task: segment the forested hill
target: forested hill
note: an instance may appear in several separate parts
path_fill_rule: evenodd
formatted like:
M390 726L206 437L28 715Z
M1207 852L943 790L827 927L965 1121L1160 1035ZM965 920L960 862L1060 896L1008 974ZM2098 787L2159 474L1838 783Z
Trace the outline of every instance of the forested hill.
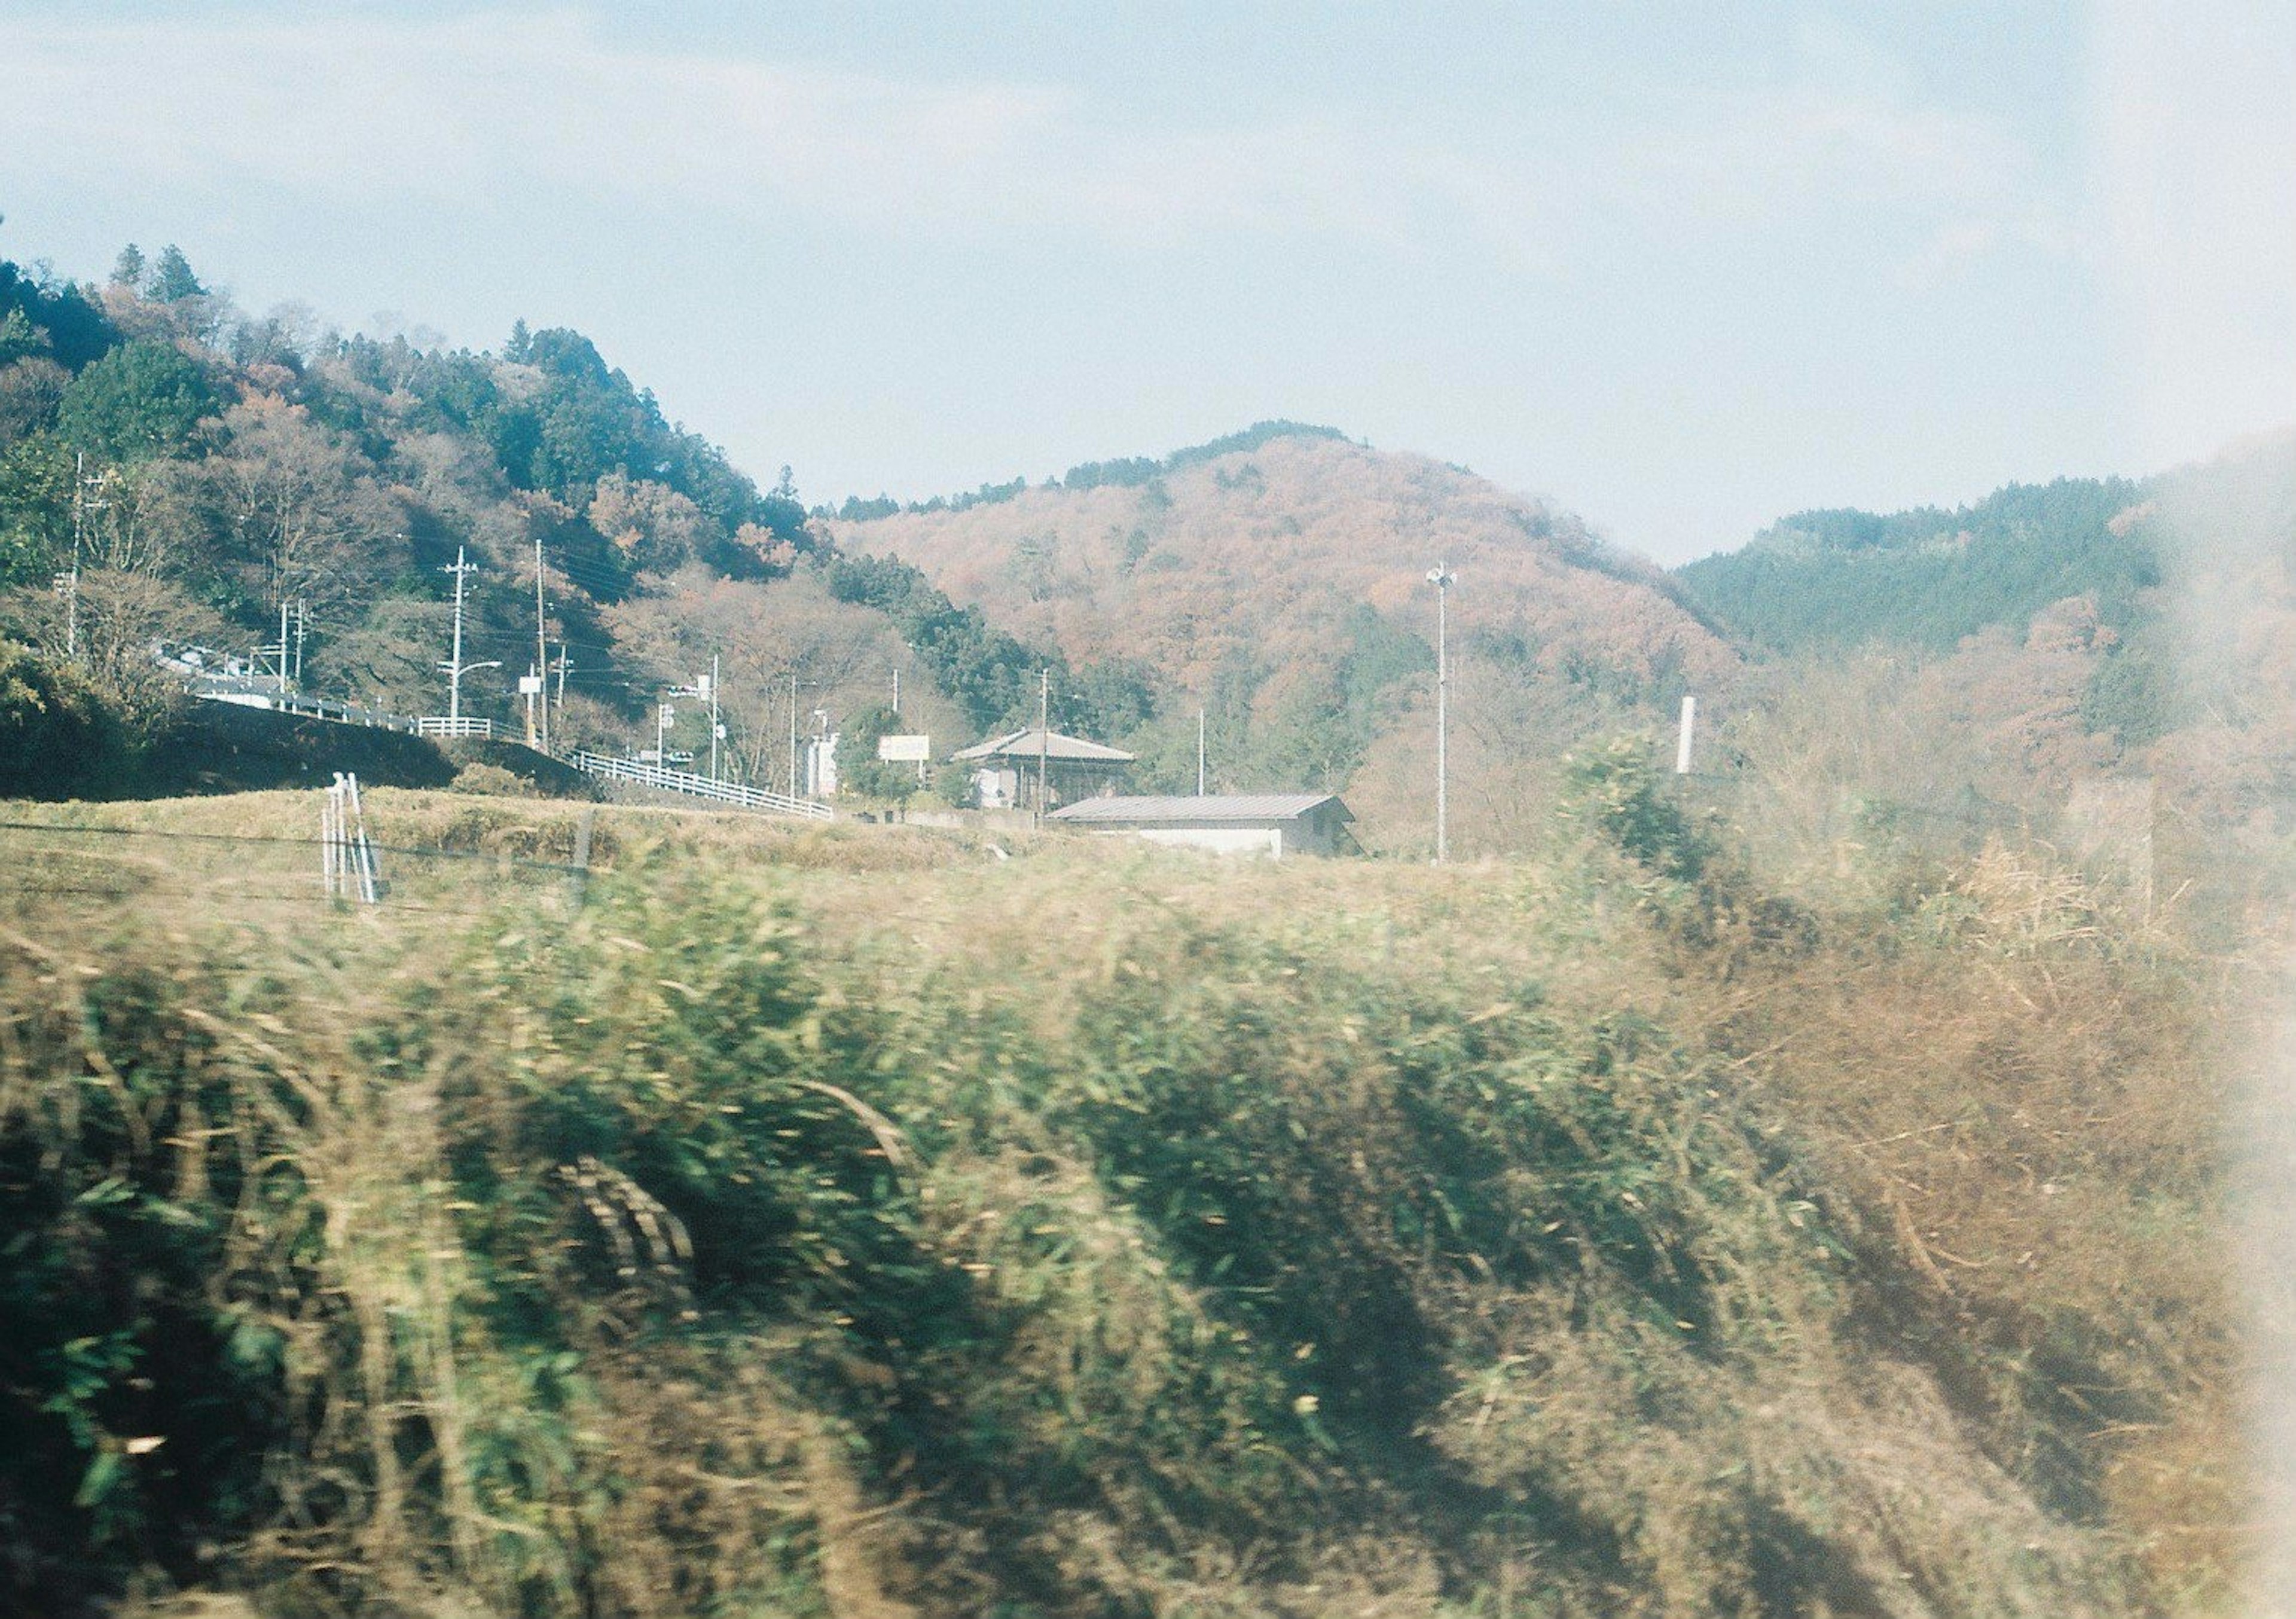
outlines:
M1606 544L1570 512L1500 489L1467 470L1422 455L1375 450L1329 429L1270 422L1169 455L1087 463L1049 483L968 501L829 522L837 548L914 566L947 594L1023 641L1057 647L1072 666L1140 671L1152 698L1124 745L1144 756L1144 775L1177 788L1193 785L1197 709L1207 711L1215 777L1242 791L1288 786L1341 791L1367 818L1423 798L1437 624L1431 567L1450 566L1449 626L1458 696L1477 713L1478 738L1452 744L1473 824L1521 815L1532 797L1516 773L1591 726L1646 723L1693 685L1710 692L1730 678L1737 655L1686 608L1662 571Z
M2147 486L2118 478L2010 486L1953 511L1928 506L1886 515L1841 509L1803 511L1784 519L1737 552L1713 556L1681 568L1675 576L1693 601L1734 636L1778 652L1886 642L1947 649L1990 625L2022 626L2045 606L2068 597L2088 596L2111 617L2123 616L2135 595L2160 583L2161 567L2153 537L2127 515L2145 498Z
M734 773L786 787L791 678L800 710L840 720L882 700L898 662L908 711L944 739L968 740L1035 706L1037 669L1057 670L1064 716L1081 727L1087 678L955 606L908 570L880 564L865 583L840 567L799 503L789 470L764 489L571 330L515 327L498 350L477 352L323 330L290 311L255 316L209 288L173 247L150 260L131 246L104 283L76 282L0 260L0 629L117 713L130 737L161 724L176 691L150 655L159 641L209 646L278 677L282 617L293 625L289 677L303 691L414 714L444 712L455 559L470 559L463 711L518 723L517 675L546 660L563 699L554 737L615 751L653 740L653 699L718 662ZM668 739L674 747L701 744L705 718L689 706ZM53 585L78 560L76 613Z

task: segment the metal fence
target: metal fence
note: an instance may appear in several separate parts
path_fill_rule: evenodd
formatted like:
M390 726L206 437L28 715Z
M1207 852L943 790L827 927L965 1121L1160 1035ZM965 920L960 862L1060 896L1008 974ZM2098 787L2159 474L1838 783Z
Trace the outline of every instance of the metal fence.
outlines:
M824 804L649 763L576 750L565 756L570 764L599 777L801 819L828 821L835 819L835 812Z

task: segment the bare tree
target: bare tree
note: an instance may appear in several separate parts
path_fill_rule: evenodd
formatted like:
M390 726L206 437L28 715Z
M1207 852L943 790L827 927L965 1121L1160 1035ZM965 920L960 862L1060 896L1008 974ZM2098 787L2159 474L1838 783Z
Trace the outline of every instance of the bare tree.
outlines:
M301 598L321 619L345 617L389 565L401 517L390 497L375 484L370 463L340 436L313 421L303 408L270 397L258 397L234 406L223 418L230 448L209 462L227 520L246 556L260 559L250 582L271 609Z

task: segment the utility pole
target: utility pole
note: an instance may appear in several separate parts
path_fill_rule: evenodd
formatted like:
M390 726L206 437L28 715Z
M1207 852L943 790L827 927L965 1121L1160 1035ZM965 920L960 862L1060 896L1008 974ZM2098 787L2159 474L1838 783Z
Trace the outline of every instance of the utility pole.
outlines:
M668 726L674 714L672 706L666 695L657 702L657 746L654 763L659 770L667 770L666 740Z
M898 717L900 713L900 669L897 665L892 670L892 697L891 708L894 715Z
M1037 813L1039 823L1049 814L1048 774L1049 731L1048 727L1049 670L1048 666L1040 671L1039 768L1039 798Z
M1201 797L1206 795L1207 774L1206 765L1207 756L1206 740L1206 710L1200 706L1199 715L1197 797Z
M77 637L78 583L84 544L84 524L86 506L86 490L90 482L85 472L85 453L76 453L73 509L73 555L70 568L62 582L67 602L67 658L76 660L78 654Z
M724 729L720 722L719 692L720 655L713 652L711 671L708 680L708 694L709 701L710 739L710 780L714 782L719 779L720 745Z
M1438 756L1436 863L1446 863L1447 856L1447 590L1456 578L1440 562L1425 576L1438 592L1439 618L1438 655Z
M793 667L790 678L789 779L789 794L792 798L801 797L799 778L798 675Z
M1685 694L1682 700L1676 769L1677 775L1687 775L1691 772L1696 707L1695 695Z
M296 690L299 691L301 685L306 637L308 631L308 603L306 599L299 597L295 602L295 630L293 675Z
M280 634L276 648L276 670L279 691L283 695L289 689L289 620L291 606L288 601L283 598L280 603Z
M566 645L562 641L559 655L555 661L556 683L556 701L559 712L559 720L562 723L567 675L572 667Z
M460 722L460 684L463 675L471 667L497 666L492 663L467 666L463 661L463 636L466 576L478 570L477 566L467 562L464 547L458 545L457 563L439 569L455 576L455 586L452 660L439 666L449 674L450 682L449 722Z
M544 559L541 530L537 527L535 533L535 583L537 647L537 673L546 674L549 665L547 653L544 594ZM542 706L541 747L545 752L549 748L549 706L546 699Z

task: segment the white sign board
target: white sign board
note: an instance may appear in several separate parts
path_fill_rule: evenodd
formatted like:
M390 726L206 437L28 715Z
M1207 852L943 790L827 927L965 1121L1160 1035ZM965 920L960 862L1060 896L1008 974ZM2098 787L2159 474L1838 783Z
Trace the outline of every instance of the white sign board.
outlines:
M915 734L903 735L895 734L880 737L878 747L878 758L883 762L927 763L931 757L929 735Z
M527 675L519 677L518 689L521 695L539 695L545 689L543 677L537 675Z

